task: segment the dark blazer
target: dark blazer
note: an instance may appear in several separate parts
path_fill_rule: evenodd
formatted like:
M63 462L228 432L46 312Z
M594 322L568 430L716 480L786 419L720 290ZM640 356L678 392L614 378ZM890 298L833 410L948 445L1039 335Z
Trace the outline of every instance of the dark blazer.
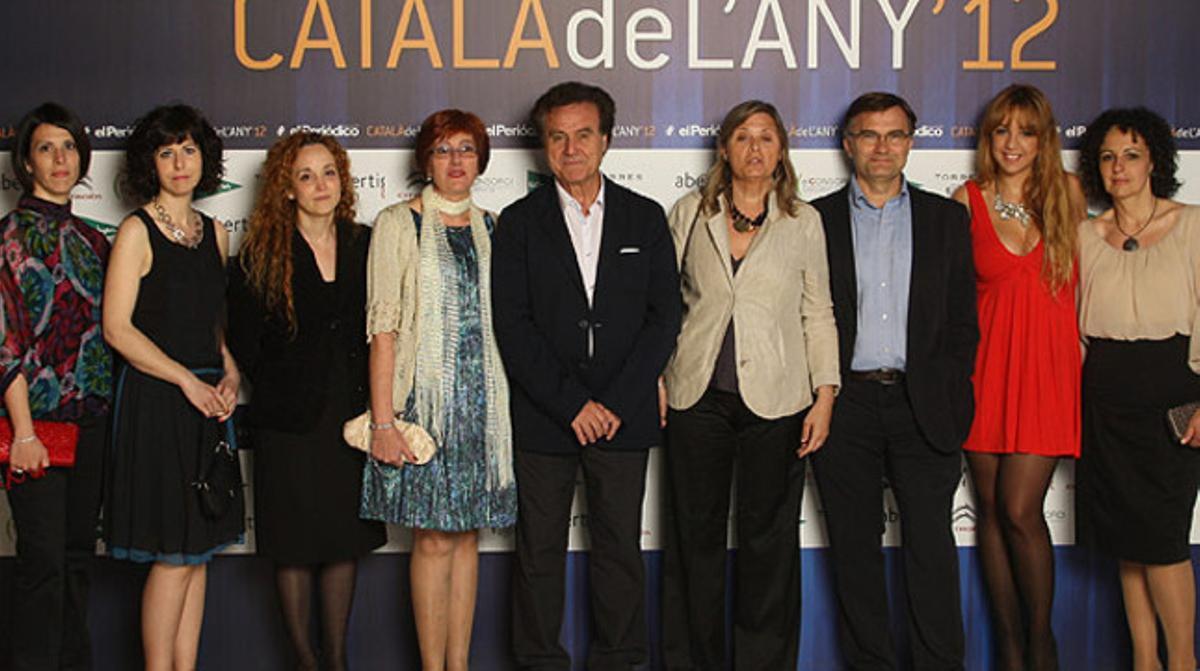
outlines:
M662 208L658 204L606 179L604 219L593 305L590 309L554 183L544 185L502 211L493 240L492 277L493 317L497 341L511 384L511 412L515 448L534 452L574 454L580 449L570 425L587 400L597 400L616 413L623 423L612 441L600 441L603 447L625 450L642 450L660 444L655 384L673 349L680 325L682 305L673 245ZM592 357L588 355L589 331L594 341Z
M959 204L908 185L912 211L913 253L909 298L905 383L918 424L928 441L939 451L948 452L960 449L973 419L974 405L971 381L979 337L976 303L976 291L968 211ZM857 335L857 281L847 186L812 203L820 212L826 236L834 310L838 331L842 380L849 371Z
M295 335L289 334L284 315L269 312L261 298L249 289L239 259L230 263L227 344L244 375L253 386L247 421L250 426L301 434L314 428L324 409L327 399L338 404L347 419L368 407L368 348L365 337L366 261L371 229L355 223L337 223L337 265L333 304L314 299L324 285L312 251L297 231L292 240L293 277L292 285L297 323ZM350 395L328 395L329 369L341 357L350 375Z

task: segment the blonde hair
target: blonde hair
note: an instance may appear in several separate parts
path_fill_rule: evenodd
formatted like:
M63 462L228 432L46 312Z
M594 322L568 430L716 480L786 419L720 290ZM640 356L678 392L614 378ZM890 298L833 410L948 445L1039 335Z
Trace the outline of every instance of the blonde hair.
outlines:
M735 130L754 114L764 113L772 118L781 146L781 157L773 173L774 187L777 202L781 210L789 215L796 215L801 201L798 196L798 180L788 152L788 138L786 129L777 110L772 104L758 100L748 100L737 105L728 112L721 123L717 141L717 159L707 172L701 192L702 199L701 210L707 214L714 214L720 210L719 198L723 195L731 202L732 196L732 173L727 160L722 155Z
M1061 148L1056 123L1049 101L1039 89L1029 85L1013 84L1001 91L987 104L980 124L976 156L977 179L981 186L994 187L999 176L992 150L992 133L1008 120L1020 115L1023 130L1031 130L1038 137L1038 152L1032 167L1032 174L1025 184L1024 200L1032 216L1032 225L1036 227L1043 241L1042 277L1049 289L1055 291L1069 283L1074 273L1077 239L1077 225L1085 213L1077 210L1069 195L1067 177L1062 165Z

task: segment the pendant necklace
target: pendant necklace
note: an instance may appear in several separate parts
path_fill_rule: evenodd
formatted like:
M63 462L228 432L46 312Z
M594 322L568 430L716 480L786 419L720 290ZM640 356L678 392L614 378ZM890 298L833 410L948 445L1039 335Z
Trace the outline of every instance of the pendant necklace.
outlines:
M1123 251L1132 252L1138 250L1140 246L1136 236L1140 235L1151 223L1156 213L1158 199L1155 197L1151 212L1145 223L1133 233L1127 233L1122 225L1118 208L1114 205L1113 211L1114 215L1114 219L1119 232L1126 237L1122 245Z
M739 232L744 233L757 229L762 226L767 215L767 207L769 199L769 194L764 199L762 212L757 216L752 218L741 212L733 203L732 195L729 199L730 214L734 229Z
M203 236L203 229L199 221L199 217L195 211L189 208L188 223L191 228L197 232L194 240L189 239L193 236L174 223L172 218L163 206L156 199L151 203L155 212L155 218L167 229L169 236L176 243L192 249L198 248Z
M1031 216L1029 212L1023 204L1019 203L1005 201L998 190L995 193L993 209L998 213L1001 219L1008 220L1015 220L1024 228L1028 228L1031 220Z

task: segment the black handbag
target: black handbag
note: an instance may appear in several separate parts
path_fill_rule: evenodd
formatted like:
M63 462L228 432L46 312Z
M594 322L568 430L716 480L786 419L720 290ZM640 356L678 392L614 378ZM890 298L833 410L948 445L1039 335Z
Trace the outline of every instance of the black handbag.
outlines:
M226 438L221 440L210 450L200 449L197 479L190 484L196 492L201 512L208 519L219 519L225 516L231 505L235 502L242 487L242 476L234 438L232 422L226 422Z

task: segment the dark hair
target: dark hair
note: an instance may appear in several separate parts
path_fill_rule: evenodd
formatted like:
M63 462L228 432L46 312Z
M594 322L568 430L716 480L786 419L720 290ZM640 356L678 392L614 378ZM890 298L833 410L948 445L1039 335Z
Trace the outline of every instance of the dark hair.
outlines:
M490 156L490 141L482 120L473 113L457 109L445 109L433 113L422 122L416 141L416 161L419 172L418 178L423 182L428 172L435 144L461 132L471 135L476 148L479 173L483 173L486 169Z
M1177 148L1171 128L1164 118L1153 111L1141 106L1133 108L1115 108L1104 111L1088 125L1082 139L1079 162L1079 175L1086 194L1095 201L1111 204L1111 198L1105 189L1099 169L1099 156L1101 147L1108 132L1114 128L1142 139L1148 148L1153 166L1150 181L1152 193L1158 198L1169 198L1175 194L1181 184L1175 177L1177 169Z
M45 102L24 115L18 124L16 132L16 141L12 155L12 165L16 178L26 193L32 193L34 186L33 178L26 167L32 148L32 137L37 127L43 124L49 124L66 130L73 137L79 156L79 182L86 177L90 165L91 149L90 140L81 121L74 112L61 105L51 102Z
M555 85L543 94L535 103L532 114L532 118L540 136L544 135L546 116L554 109L577 103L591 103L597 108L600 119L600 133L611 140L611 133L615 120L615 104L611 96L602 88L577 81L571 81Z
M136 121L134 129L126 145L125 163L120 184L121 191L130 200L142 203L152 200L159 192L160 186L155 163L155 152L162 146L181 142L190 137L200 150L203 165L201 178L195 190L197 196L215 192L220 186L224 171L222 155L223 143L211 125L197 108L181 104L157 107Z
M887 92L870 92L861 95L853 101L847 109L843 118L841 132L845 135L852 121L861 114L873 112L882 112L898 106L908 118L910 134L916 130L917 118L915 113L907 101L897 95Z

